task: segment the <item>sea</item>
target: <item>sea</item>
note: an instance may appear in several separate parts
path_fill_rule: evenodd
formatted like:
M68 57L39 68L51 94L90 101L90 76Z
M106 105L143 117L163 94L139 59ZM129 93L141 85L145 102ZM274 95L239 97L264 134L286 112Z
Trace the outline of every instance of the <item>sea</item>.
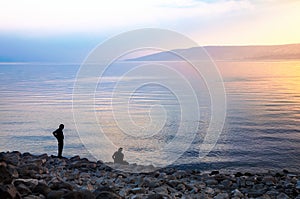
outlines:
M112 161L111 154L122 146L126 161L142 165L167 166L205 170L252 171L283 170L299 171L300 159L300 61L282 60L278 61L215 61L218 83L224 90L216 91L211 79L186 63L178 62L165 62L150 64L146 62L120 61L105 67L104 73L84 72L86 67L79 63L0 63L0 151L15 151L53 155L57 155L57 142L52 133L62 122L65 126L64 132L65 138L63 156L70 157L77 155L94 160ZM206 148L205 139L209 133L215 135ZM203 149L208 150L203 156ZM214 123L215 117L220 119ZM95 63L93 67L99 67Z

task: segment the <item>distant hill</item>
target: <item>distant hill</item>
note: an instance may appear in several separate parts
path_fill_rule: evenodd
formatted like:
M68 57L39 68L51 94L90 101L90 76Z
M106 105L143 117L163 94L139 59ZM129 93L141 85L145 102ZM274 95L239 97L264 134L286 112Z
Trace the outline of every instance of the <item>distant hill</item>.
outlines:
M296 60L300 60L300 44L289 44L285 45L281 45L261 46L207 46L203 47L214 60L250 60ZM181 60L180 58L174 55L174 53L168 52L162 52L131 59L131 61L172 61ZM174 50L175 53L179 53L188 59L193 60L201 60L201 55L203 51L202 51L201 47L193 47L195 48L183 49L178 49Z

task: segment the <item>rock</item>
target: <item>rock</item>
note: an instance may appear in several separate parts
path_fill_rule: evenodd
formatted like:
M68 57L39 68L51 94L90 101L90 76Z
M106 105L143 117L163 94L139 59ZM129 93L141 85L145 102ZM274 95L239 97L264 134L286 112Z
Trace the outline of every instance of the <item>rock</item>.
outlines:
M149 178L144 178L142 183L141 186L144 187L151 187L152 188L156 187L158 186L155 186L159 184L153 180Z
M77 191L71 191L65 194L63 194L62 198L65 199L83 199L83 194L81 192Z
M219 171L215 170L216 171L213 171L209 174L211 175L215 175L219 174Z
M262 182L269 186L272 185L274 185L276 181L274 177L272 176L264 176L262 180Z
M54 182L49 185L50 189L55 190L66 189L72 191L73 189L73 187L70 183L62 181L58 181L60 182Z
M202 181L198 181L200 182L197 182L197 184L195 184L196 187L200 189L205 189L206 187L206 183Z
M253 181L247 180L245 182L246 186L253 186L255 183Z
M170 198L166 195L160 194L151 194L149 195L148 195L146 199L167 199Z
M227 193L219 193L218 195L213 198L215 199L229 199L229 194Z
M35 178L37 173L36 171L28 169L27 167L20 167L22 168L18 168L17 170L19 174L20 177L23 178Z
M175 176L172 174L167 176L167 180L170 180L168 181L172 180L176 180L176 176Z
M284 186L286 189L293 188L294 186L294 184L290 182L286 182L285 181Z
M231 193L233 197L244 198L244 194L243 194L237 189L236 189L231 192Z
M259 190L265 189L265 185L261 183L259 184L255 184L253 185L253 189L257 189L255 190L261 189Z
M76 161L80 160L80 156L78 155L72 157L71 156L70 161Z
M217 174L215 176L214 174L214 179L218 181L219 182L220 182L227 179L227 177L225 175Z
M6 199L20 199L21 197L20 193L19 193L14 185L10 184L8 185L0 185L0 194L1 198Z
M235 175L235 177L240 177L244 175L240 172L237 172Z
M183 184L181 183L177 185L176 190L183 192L186 190L186 186Z
M86 190L90 191L94 191L95 190L93 185L89 183L87 183Z
M190 194L194 194L199 193L200 190L196 187L193 188L193 189L189 191Z
M180 192L174 192L176 193L172 193L172 197L175 198L182 198L183 196L184 195Z
M204 193L200 193L198 194L193 198L198 199L210 199L213 197L208 195L209 194Z
M261 199L273 199L267 194L265 194L260 197L258 198Z
M24 157L30 157L31 159L32 155L28 152L26 152L21 155Z
M34 193L39 193L45 196L49 195L47 194L52 190L48 187L49 186L43 183L38 183L34 188L32 191Z
M205 190L205 194L206 193L210 195L213 195L215 193L214 189L213 189L209 187L208 186Z
M48 156L45 152L44 154L38 155L37 158L42 159L44 160L44 164L49 158Z
M233 183L231 187L231 189L238 189L239 187L237 183Z
M291 189L285 189L284 193L288 195L290 195L288 196L293 198L296 197L299 193L299 191L293 188Z
M135 176L133 180L135 185L136 186L140 186L143 182L144 181L142 177L140 176Z
M286 175L290 178L297 177L297 175L293 173L290 173Z
M10 153L1 153L0 162L1 160L6 162L7 164L11 164L15 166L18 166L19 164L21 153L17 151L14 151Z
M19 178L19 174L17 170L17 167L13 165L9 164L8 163L7 168L13 179L14 178Z
M275 174L275 177L281 177L279 178L284 177L284 173L278 172Z
M300 180L298 180L296 185L296 189L300 189Z
M288 174L290 172L286 169L284 169L281 171L285 174Z
M130 199L143 199L143 195L139 194L137 195L131 195Z
M75 161L73 161L69 166L69 168L73 169L76 168L80 168L84 166L84 162L83 162L79 160Z
M83 198L84 199L96 199L95 195L93 195L93 193L91 191L87 190L83 190L81 191Z
M209 173L202 173L191 170L178 170L175 168L169 168L155 169L148 173L145 170L146 166L136 165L113 165L112 163L106 164L100 161L94 162L75 156L69 159L65 158L60 159L49 157L45 154L38 156L27 153L21 154L17 152L13 153L9 152L5 153L0 153L0 199L4 197L11 198L18 198L22 197L27 199L66 198L82 198L86 199L91 198L112 198L116 199L125 198L137 199L142 198L183 198L187 199L200 198L227 198L231 197L235 199L248 198L270 199L271 198L299 198L300 187L299 172L285 173L281 171L271 171L267 173L247 173L223 174L218 171L212 171ZM146 172L132 173L126 173L127 169L129 171L137 171L142 170ZM122 171L114 170L114 168L125 169Z
M218 181L214 179L209 179L204 182L209 186L213 185L217 185L218 183Z
M0 183L7 184L11 183L12 181L12 175L6 167L2 165L0 165Z
M186 177L187 173L187 172L183 170L179 170L175 173L174 174L178 180L179 179Z
M159 175L159 178L166 178L167 176L167 174L163 172L162 171Z
M181 181L177 180L169 180L171 181L167 181L166 183L173 188L177 187L179 183L180 185Z
M39 163L28 163L24 166L21 167L21 169L34 171L40 173L40 171L42 171L41 165L39 164L41 164L41 160L39 160L35 161Z
M93 193L96 198L97 199L109 199L107 198L114 199L122 199L122 197L111 188L109 187L98 187Z
M276 198L277 199L289 199L290 197L284 193L280 193Z
M132 189L129 191L135 194L145 193L145 189L144 189L140 187L137 187Z
M244 176L249 176L247 177L253 176L253 174L249 172L244 173Z
M25 199L46 199L45 196L41 195L38 196L34 195L29 195L25 197L22 198Z
M256 197L255 198L263 195L264 193L265 195L265 190L249 190L248 192L248 196L252 197Z
M297 177L293 177L291 180L291 183L296 184L298 180L298 178Z
M18 184L23 184L27 186L30 190L34 189L34 187L38 184L38 180L36 179L15 179L14 181L13 179L13 184L16 186L20 185Z
M232 184L232 181L227 179L225 180L224 180L220 183L226 188L230 188Z
M85 172L81 173L80 173L79 177L81 178L85 178L89 179L91 176L89 173Z
M97 167L97 163L88 161L86 158L85 158L71 162L71 164L67 166L71 169L75 169L76 168L81 169L86 168L86 170L91 169L91 168L94 169Z
M20 196L26 196L32 193L30 189L28 187L21 183L22 184L20 184L16 187L17 191L22 195Z
M0 166L4 166L6 168L8 166L6 162L0 160ZM0 152L0 154L1 154L1 153Z
M270 196L272 197L270 198L276 198L277 195L279 195L279 191L275 190L276 189L272 189L266 192L266 194Z
M44 159L36 158L34 159L33 159L26 161L26 166L32 167L34 169L37 167L41 167L44 162L45 164L45 160Z
M165 195L163 194L168 194L168 189L164 186L159 186L161 187L156 187L154 190L155 193L161 194Z
M261 175L259 176L256 177L257 182L262 182L264 176Z
M186 190L191 191L198 188L195 187L191 184L184 183L183 185L184 185Z
M50 191L47 195L47 199L61 199L62 197L65 193L64 191L60 190L54 190Z

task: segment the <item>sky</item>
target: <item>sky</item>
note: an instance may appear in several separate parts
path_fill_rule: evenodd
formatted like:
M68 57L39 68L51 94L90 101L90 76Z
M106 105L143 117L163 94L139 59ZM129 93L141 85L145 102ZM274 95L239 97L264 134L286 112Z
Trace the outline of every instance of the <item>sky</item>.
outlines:
M41 0L0 0L0 61L18 62L23 61L44 61L48 62L57 61L80 62L96 45L113 36L123 32L140 28L163 28L179 32L191 38L201 46L206 45L268 45L300 43L300 0L142 0L111 0L107 1L91 0L82 1L72 0Z

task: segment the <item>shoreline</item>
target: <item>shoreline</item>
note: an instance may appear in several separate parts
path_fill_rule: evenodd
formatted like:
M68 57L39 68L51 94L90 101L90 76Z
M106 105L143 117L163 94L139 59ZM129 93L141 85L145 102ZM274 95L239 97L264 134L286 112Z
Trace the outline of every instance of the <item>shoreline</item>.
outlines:
M183 170L172 166L164 168L156 168L152 166L143 166L134 164L126 165L115 165L111 163L104 163L100 161L95 162L78 156L60 159L46 154L36 155L15 151L11 152L0 152L0 196L6 198L31 198L42 199L47 198L51 199L62 198L95 198L99 199L104 198L130 198L134 199L143 198L149 199L160 198L215 198L219 199L234 198L300 198L300 172L291 172L287 170L260 172L247 172L243 171L228 173L221 171L215 170L203 172L197 169L187 169Z

